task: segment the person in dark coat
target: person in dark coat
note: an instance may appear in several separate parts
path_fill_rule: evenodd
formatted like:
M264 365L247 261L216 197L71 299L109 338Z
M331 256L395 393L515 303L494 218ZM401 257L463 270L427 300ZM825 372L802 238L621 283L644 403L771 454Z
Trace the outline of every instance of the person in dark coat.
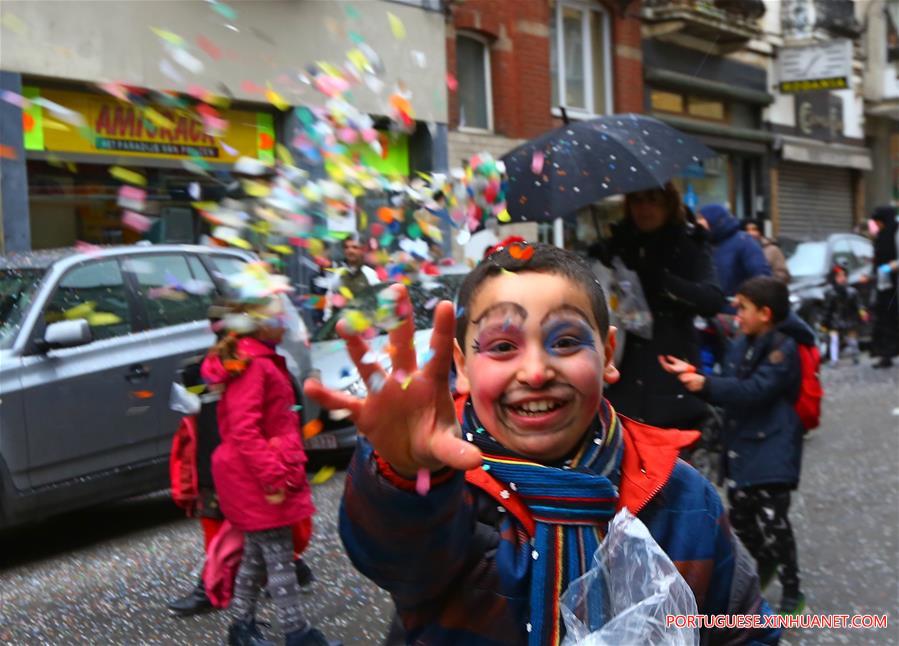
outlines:
M873 261L876 296L873 310L874 318L871 355L879 358L873 367L884 368L892 366L893 357L899 354L899 303L897 299L897 277L899 277L899 262L897 262L897 208L890 206L882 206L875 209L871 217L877 232L874 241L874 256Z
M675 186L669 182L664 188L628 194L625 201L626 216L616 227L610 240L592 250L608 266L614 256L619 256L627 267L638 274L653 317L653 332L650 340L628 333L621 367L622 379L608 390L608 397L619 412L638 421L664 428L697 429L707 415L707 406L684 389L675 377L662 370L657 360L659 354L673 354L694 363L699 363L699 341L694 322L695 316L712 317L724 307L724 298L718 284L705 230L697 225L692 214L683 203Z
M771 276L771 268L761 248L749 234L741 230L740 222L722 205L715 204L704 206L699 213L708 223L713 252L714 261L719 283L725 295L731 297L745 280L760 275Z
M725 464L731 525L757 561L763 588L777 571L783 589L780 613L800 613L805 603L800 589L795 540L788 517L791 490L798 489L804 429L794 406L801 386L801 366L797 344L815 345L815 336L811 329L790 310L788 287L773 277L756 277L745 282L737 291L737 315L742 334L732 345L721 376L706 376L698 373L694 367L671 357L660 357L660 363L683 382L688 389L725 410Z
M855 364L859 363L859 331L862 321L867 315L862 306L858 291L848 283L846 266L834 265L829 277L829 284L824 294L824 304L821 325L828 331L830 338L829 358L831 365L837 365L841 347L845 345Z

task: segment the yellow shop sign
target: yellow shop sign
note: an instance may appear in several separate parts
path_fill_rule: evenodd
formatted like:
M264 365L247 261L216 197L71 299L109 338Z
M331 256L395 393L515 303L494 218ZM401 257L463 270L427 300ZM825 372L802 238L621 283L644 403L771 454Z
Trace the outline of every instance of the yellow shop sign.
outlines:
M227 124L219 137L207 134L201 117L193 110L158 106L136 106L107 96L74 91L24 87L23 94L32 104L23 114L26 150L168 159L200 159L213 163L230 163L243 155L271 161L274 154L274 135L273 120L271 114L237 110L219 110L217 117Z

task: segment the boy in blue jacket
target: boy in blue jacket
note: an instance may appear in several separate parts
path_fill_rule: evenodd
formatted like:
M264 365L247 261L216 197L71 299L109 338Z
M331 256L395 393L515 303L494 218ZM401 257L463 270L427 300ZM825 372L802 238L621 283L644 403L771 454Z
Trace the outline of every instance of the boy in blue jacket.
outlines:
M702 376L688 364L672 357L659 358L666 369L677 374L686 388L726 411L725 445L731 525L757 561L763 587L777 573L783 588L780 613L799 614L804 608L805 601L800 589L795 539L788 517L790 492L798 487L804 431L794 407L801 383L801 370L797 344L813 345L814 333L790 311L788 287L772 277L759 276L745 281L738 289L736 297L738 322L743 334L729 349L722 376Z
M553 246L512 243L491 254L466 277L458 297L458 321L452 303L444 301L435 308L430 359L419 367L412 342L414 330L406 288L389 288L398 313L408 313L390 333L392 374L370 358L367 343L343 321L337 326L369 391L364 400L307 381L306 392L327 407L349 410L362 436L347 477L340 518L341 537L354 566L392 595L411 644L558 645L564 637L559 600L569 583L585 572L613 514L624 506L639 517L691 586L701 613L770 616L770 610L760 595L754 563L731 531L720 500L712 485L677 457L679 450L699 437L696 432L663 431L620 417L602 395L603 383L619 378L612 360L615 338L603 292L585 261ZM702 631L703 643L776 643L778 630L734 628ZM447 379L455 360L459 398L454 401Z

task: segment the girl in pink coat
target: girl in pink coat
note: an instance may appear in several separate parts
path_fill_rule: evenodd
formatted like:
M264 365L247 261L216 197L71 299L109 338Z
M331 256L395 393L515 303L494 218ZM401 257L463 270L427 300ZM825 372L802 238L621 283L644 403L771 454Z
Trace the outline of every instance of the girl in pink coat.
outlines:
M217 410L221 443L212 456L212 473L222 512L234 527L244 532L245 540L242 561L236 578L231 610L234 620L229 629L228 643L236 646L272 644L264 640L255 621L255 605L266 578L288 646L326 645L331 643L305 619L300 606L300 589L294 572L292 526L303 519L310 518L315 511L305 470L306 456L301 442L295 392L284 359L275 351L284 334L282 300L274 293L266 298L255 298L253 302L234 305L222 323L232 331L213 347L202 366L203 379L210 383L225 383L225 388Z

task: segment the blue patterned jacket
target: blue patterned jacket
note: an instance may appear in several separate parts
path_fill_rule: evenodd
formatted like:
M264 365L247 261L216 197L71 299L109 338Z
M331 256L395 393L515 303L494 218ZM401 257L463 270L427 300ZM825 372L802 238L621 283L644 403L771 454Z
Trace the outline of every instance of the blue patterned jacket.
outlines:
M514 529L500 532L500 523L511 509L498 509L504 501L484 486L483 472L450 472L423 497L414 492L414 482L403 481L379 460L365 440L361 438L348 473L340 517L340 534L352 562L364 574L392 595L407 631L408 643L432 645L515 645L527 643L529 572L498 572L496 552L504 540L516 546L530 540L526 522L513 522ZM731 530L719 496L711 484L694 469L677 458L678 450L696 438L694 433L659 430L623 418L625 431L620 484L621 502L639 517L694 591L700 614L771 615L771 610L760 594L755 564ZM778 643L779 630L703 630L702 644Z

